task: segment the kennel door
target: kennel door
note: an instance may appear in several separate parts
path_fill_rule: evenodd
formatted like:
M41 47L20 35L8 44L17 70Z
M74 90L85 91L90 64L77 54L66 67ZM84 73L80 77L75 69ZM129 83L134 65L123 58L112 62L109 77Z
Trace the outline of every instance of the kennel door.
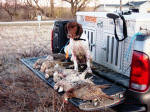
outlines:
M105 66L110 68L118 72L121 72L122 65L122 61L121 61L123 57L123 48L124 42L119 42L116 40L114 35L110 33L106 33L106 32L104 33L103 44L104 42L103 47L103 57L102 59L103 63Z
M89 47L91 52L92 58L94 60L96 60L96 30L87 28L84 28L84 33L87 35L89 43Z

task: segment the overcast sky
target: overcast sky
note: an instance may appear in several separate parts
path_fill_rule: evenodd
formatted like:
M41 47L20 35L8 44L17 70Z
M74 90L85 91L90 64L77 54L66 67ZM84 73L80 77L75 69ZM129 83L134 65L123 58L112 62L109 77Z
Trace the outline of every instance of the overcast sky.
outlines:
M95 4L120 4L120 0L91 0L92 2L88 5L93 6L95 6ZM65 2L62 3L61 0L55 0L55 5L59 5L57 6L61 5L65 5L64 6L66 5L69 6L71 5ZM122 0L122 3L127 3L129 1L143 1L141 0Z
M119 4L120 2L120 0L92 0L92 2L89 2L91 3L87 5L91 6L95 6L95 4ZM71 5L65 2L62 3L61 0L55 0L55 5L58 6L69 6ZM122 0L123 3L125 3L129 1L130 0Z
M89 4L93 6L96 4L94 3L99 4L119 4L120 2L120 0L94 0ZM125 3L129 1L130 0L122 0L122 3Z
M120 2L120 0L91 0L91 2L87 5L91 6L95 6L96 3L97 5L100 4L119 4ZM56 6L61 6L65 7L66 6L70 6L70 4L66 2L62 2L62 0L54 0L55 7ZM127 2L132 0L122 0L122 3L126 3ZM48 4L45 2L45 3L44 2L44 0L41 0L40 0L41 4L44 4ZM46 0L45 1L46 1L48 1Z
M89 6L93 6L101 4L119 4L120 2L120 0L90 0L93 1L88 4ZM70 4L66 2L62 2L62 0L54 0L54 4L57 8L57 6L61 6L65 7L68 6L69 8ZM40 4L44 5L45 6L50 5L49 0L39 0ZM144 1L142 0L122 0L122 2L123 4L129 1ZM4 0L0 0L1 1L6 1ZM23 0L19 0L21 1Z
M103 3L112 4L119 4L120 2L120 0L98 0L99 2L103 4ZM130 0L122 0L123 3L128 1ZM96 0L92 0L94 1Z
M89 4L94 5L96 1L98 3L101 4L120 4L120 0L91 0L93 1ZM146 1L144 0L122 0L122 2L123 4L128 2L131 1L129 2L134 1Z

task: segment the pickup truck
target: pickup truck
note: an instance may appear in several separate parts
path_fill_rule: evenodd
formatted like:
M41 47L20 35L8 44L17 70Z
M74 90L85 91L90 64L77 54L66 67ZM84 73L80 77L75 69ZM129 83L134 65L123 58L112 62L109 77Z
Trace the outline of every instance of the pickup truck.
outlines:
M93 72L100 77L118 86L113 86L105 92L113 95L117 95L121 99L119 103L114 105L112 108L119 112L143 112L150 111L150 87L149 89L150 81L150 38L148 29L150 26L150 14L133 13L125 15L121 14L114 13L100 12L77 12L77 19L76 21L82 25L84 32L87 36L89 40L89 44L93 59L95 65L99 65L99 69L94 70ZM56 21L53 28L51 45L53 53L63 52L62 50L68 40L65 33L65 24L69 21Z
M89 44L91 52L93 59L93 64L97 67L93 71L94 75L95 73L93 80L95 84L111 84L112 86L104 91L105 93L118 99L113 102L114 103L108 102L105 107L110 107L114 110L118 112L146 112L150 111L150 87L149 89L150 81L150 48L149 50L150 44L150 38L148 29L150 25L150 14L132 13L130 15L126 15L114 13L100 12L77 12L77 17L76 21L82 25L84 33L86 34L89 40ZM51 39L51 49L53 53L64 53L63 48L68 42L67 33L66 35L65 26L70 20L62 20L60 21L55 21L52 32ZM30 58L21 60L26 66L49 85L53 87L54 83L52 78L46 80L43 74L32 67L36 60L40 58L45 58L43 57L38 57L36 58ZM70 99L69 101L82 110L87 110L81 106L85 103L80 100L74 99ZM100 108L95 107L95 109L91 107L91 110L96 110Z

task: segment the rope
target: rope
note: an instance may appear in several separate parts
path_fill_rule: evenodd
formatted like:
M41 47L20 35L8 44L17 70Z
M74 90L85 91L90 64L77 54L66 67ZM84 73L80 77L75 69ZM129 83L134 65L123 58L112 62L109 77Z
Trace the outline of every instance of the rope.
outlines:
M142 34L143 33L139 32L135 34L131 37L131 38L129 46L127 51L125 55L125 59L128 60L130 52L131 52L132 46L137 36Z

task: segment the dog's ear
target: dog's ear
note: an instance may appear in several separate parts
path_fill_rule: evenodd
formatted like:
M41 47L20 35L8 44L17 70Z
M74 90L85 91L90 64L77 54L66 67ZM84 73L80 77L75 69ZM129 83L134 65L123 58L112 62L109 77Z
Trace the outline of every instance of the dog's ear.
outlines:
M77 23L77 30L76 35L80 37L82 35L83 31L82 25Z

